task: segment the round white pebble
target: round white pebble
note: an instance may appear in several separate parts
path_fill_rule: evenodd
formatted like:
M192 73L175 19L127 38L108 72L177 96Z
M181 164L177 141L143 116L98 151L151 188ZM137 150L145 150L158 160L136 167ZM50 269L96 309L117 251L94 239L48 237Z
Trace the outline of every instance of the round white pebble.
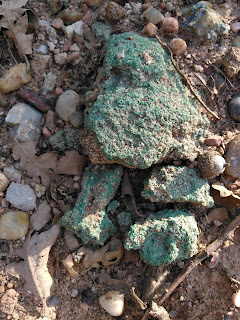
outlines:
M240 306L240 291L235 292L232 296L232 299L233 303L235 306L235 307L239 308Z
M119 292L120 291L110 291L103 295L99 298L99 301L102 307L111 315L116 317L121 315L123 313L124 307L124 295Z

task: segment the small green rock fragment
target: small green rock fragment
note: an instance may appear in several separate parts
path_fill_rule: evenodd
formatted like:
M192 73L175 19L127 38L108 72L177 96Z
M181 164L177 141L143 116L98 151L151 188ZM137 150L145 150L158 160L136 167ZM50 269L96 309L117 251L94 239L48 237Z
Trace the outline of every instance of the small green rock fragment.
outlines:
M62 130L60 130L49 138L49 142L53 149L60 151L71 150L75 150L79 152L81 152L82 149L79 143L81 139L81 134L79 130L71 128L65 128Z
M140 249L140 253L145 262L153 266L162 266L176 261L190 258L197 253L197 240L199 234L197 224L193 216L182 210L167 210L167 209L151 215L142 223L137 223L132 226L131 227L124 245L127 250L136 249Z
M144 189L141 195L152 202L189 202L194 204L201 205L207 207L211 207L214 205L214 201L210 194L210 187L207 181L201 177L199 177L194 169L184 166L179 166L179 167L170 165L165 167L160 168L155 168L152 173L149 179L145 182Z
M103 245L104 243L116 230L113 224L107 215L105 208L109 202L115 195L120 183L123 170L121 166L109 165L107 166L98 166L87 171L85 171L82 182L82 190L78 197L75 207L71 210L66 212L62 218L61 224L73 233L82 239L84 244L99 245Z
M103 37L104 37L105 40L108 40L109 36L110 38L111 30L112 30L111 26L108 25L102 22L97 22L92 25L92 26L95 33L96 38Z
M117 214L117 220L120 227L120 231L124 232L127 231L132 223L132 213L130 212L123 211Z
M117 200L113 200L115 201L112 201L108 204L107 209L107 213L112 211L116 211L116 210L120 205L120 204Z

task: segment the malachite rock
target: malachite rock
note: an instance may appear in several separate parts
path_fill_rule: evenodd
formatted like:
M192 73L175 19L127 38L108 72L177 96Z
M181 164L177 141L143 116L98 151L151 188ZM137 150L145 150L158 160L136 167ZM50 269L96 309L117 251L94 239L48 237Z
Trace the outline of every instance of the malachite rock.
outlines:
M215 41L223 35L227 35L231 27L227 24L223 23L223 19L216 11L211 8L211 4L206 1L201 1L191 7L188 13L188 20L182 25L188 29L192 29L196 37L202 42L209 40Z
M197 175L196 170L190 168L185 166L179 166L179 167L170 165L160 168L154 168L149 179L145 181L144 189L141 195L152 202L187 202L207 207L211 207L214 205L214 201L210 194L210 187L207 181L201 177Z
M62 225L82 239L84 244L99 245L103 245L106 240L116 231L114 225L108 217L105 208L110 201L115 195L120 183L123 170L121 166L111 165L107 165L103 166L98 166L87 171L85 171L82 182L82 190L78 197L75 207L71 210L66 212L63 217L61 223Z
M53 149L61 151L68 150L75 150L80 152L82 149L80 145L79 146L79 141L81 138L81 134L79 130L74 128L65 128L62 130L60 130L49 138L49 142Z
M118 163L128 167L144 169L165 159L194 159L196 155L196 149L200 135L205 131L208 121L206 117L199 114L197 108L197 102L188 89L182 82L179 75L172 65L168 54L155 39L145 38L134 33L123 33L109 37L107 44L107 51L103 67L99 73L94 92L88 92L86 96L88 100L85 116L85 127L89 136L83 141L83 145L93 163Z
M131 227L124 245L125 249L139 249L141 255L145 262L153 266L162 266L174 262L192 257L193 255L197 253L197 240L199 234L197 224L193 216L182 210L164 210L152 215L151 215L142 223L137 223L132 226Z

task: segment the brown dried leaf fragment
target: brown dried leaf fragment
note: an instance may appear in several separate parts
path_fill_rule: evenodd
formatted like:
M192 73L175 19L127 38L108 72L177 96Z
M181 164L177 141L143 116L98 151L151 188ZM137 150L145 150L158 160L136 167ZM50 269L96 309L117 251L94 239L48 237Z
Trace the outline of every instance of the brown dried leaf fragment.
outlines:
M26 34L28 27L28 17L26 13L25 15L18 19L15 24L10 24L8 30L4 32L8 37L10 39L13 41L16 47L21 58L24 58L26 54L32 54L32 48L33 34Z
M64 156L59 159L56 166L55 173L60 174L79 175L86 162L86 157L82 155L79 155L77 151L73 150L69 151L67 151Z
M26 9L22 9L22 7L29 1L27 0L3 0L5 1L1 1L0 10L0 15L3 16L3 17L0 22L0 29L2 26L3 23L6 27L6 23L14 22L17 19L24 13Z
M50 152L43 154L39 157L35 155L36 151L35 141L27 141L19 144L18 142L12 147L13 153L13 158L16 160L20 159L20 167L21 171L26 171L27 173L34 181L39 182L39 178L40 176L44 186L48 186L54 178L54 174L52 170L56 167L57 156L55 152Z
M44 232L40 233L34 232L33 234L33 230L29 232L24 243L23 247L15 249L15 254L23 259L23 261L10 263L10 264L6 266L6 271L12 275L18 278L22 277L25 280L24 289L29 292L33 294L36 299L40 299L46 307L46 299L50 296L53 285L53 280L48 270L47 265L49 253L52 246L57 238L60 231L60 227L59 223L54 225L48 230Z
M57 160L57 156L56 152L48 152L38 156L35 155L36 151L35 141L28 141L20 143L15 140L16 142L12 148L13 152L13 157L16 161L20 159L20 171L26 171L28 176L38 183L39 183L39 177L40 177L45 187L49 186L56 176L56 174L60 174L79 175L81 171L85 164L86 160L85 156L79 155L77 151L67 151L65 156Z
M231 191L226 188L220 183L216 183L211 186L210 194L213 198L216 205L221 205L228 209L232 209L237 208L240 206L240 197L236 195Z

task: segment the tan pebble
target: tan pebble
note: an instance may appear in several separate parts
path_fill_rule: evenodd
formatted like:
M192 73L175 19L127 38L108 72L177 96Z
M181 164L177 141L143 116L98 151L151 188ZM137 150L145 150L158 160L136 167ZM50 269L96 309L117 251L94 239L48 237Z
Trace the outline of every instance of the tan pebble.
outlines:
M162 28L163 32L171 34L177 33L179 29L179 27L178 20L174 18L170 17L166 17L168 18L164 18L162 25Z
M7 288L10 289L13 287L13 283L9 282L7 284Z
M53 20L51 24L52 27L58 30L61 30L64 25L64 23L62 19L58 18L57 18Z
M81 5L83 6L81 8L83 13L87 13L88 11L88 7L85 3Z
M81 177L77 175L73 177L73 181L75 182L80 180Z
M59 87L56 87L55 92L56 95L61 95L63 93L63 89Z
M116 317L120 316L123 312L124 308L124 295L122 294L118 291L113 290L108 292L107 293L99 298L100 305L111 315Z
M226 135L227 139L232 139L233 135L234 134L230 131L227 131Z
M51 208L55 208L56 206L56 202L53 200L51 200L50 203Z
M152 6L151 3L147 2L148 3L144 3L142 6L142 10L143 12Z
M205 140L205 138L204 137L200 137L199 139L199 143L204 144Z
M143 32L143 33L147 34L147 36L152 38L153 37L155 36L158 30L158 27L151 22L150 22L144 27Z
M0 192L2 192L6 190L10 182L9 181L7 177L2 173L0 173Z
M67 60L68 61L70 62L75 60L79 58L80 56L80 52L72 52L72 53L68 55Z
M4 293L5 290L4 285L1 285L0 288L0 294Z
M75 51L79 52L80 50L79 46L75 43L72 45L71 44L70 50L71 52L75 52Z
M9 211L1 216L0 219L0 239L11 240L16 240L20 239L24 236L25 236L28 230L29 224L29 219L27 213L22 211Z
M222 142L222 137L218 135L212 135L214 136L209 136L209 137L204 140L206 141L204 141L206 145L211 146L220 146L220 145Z
M59 209L55 208L53 208L52 211L55 216L61 214L61 211Z
M217 220L219 221L223 221L227 219L228 219L228 213L226 209L224 208L215 208L211 210L208 214L207 218L209 223L213 223L212 222Z
M51 131L46 127L43 127L42 131L44 136L48 139L50 138L52 134L51 135Z
M240 306L240 290L239 290L233 294L232 297L232 301L235 307L239 308Z
M174 55L180 55L184 53L187 49L187 45L186 43L183 39L179 38L175 38L173 39L172 39L169 45Z

